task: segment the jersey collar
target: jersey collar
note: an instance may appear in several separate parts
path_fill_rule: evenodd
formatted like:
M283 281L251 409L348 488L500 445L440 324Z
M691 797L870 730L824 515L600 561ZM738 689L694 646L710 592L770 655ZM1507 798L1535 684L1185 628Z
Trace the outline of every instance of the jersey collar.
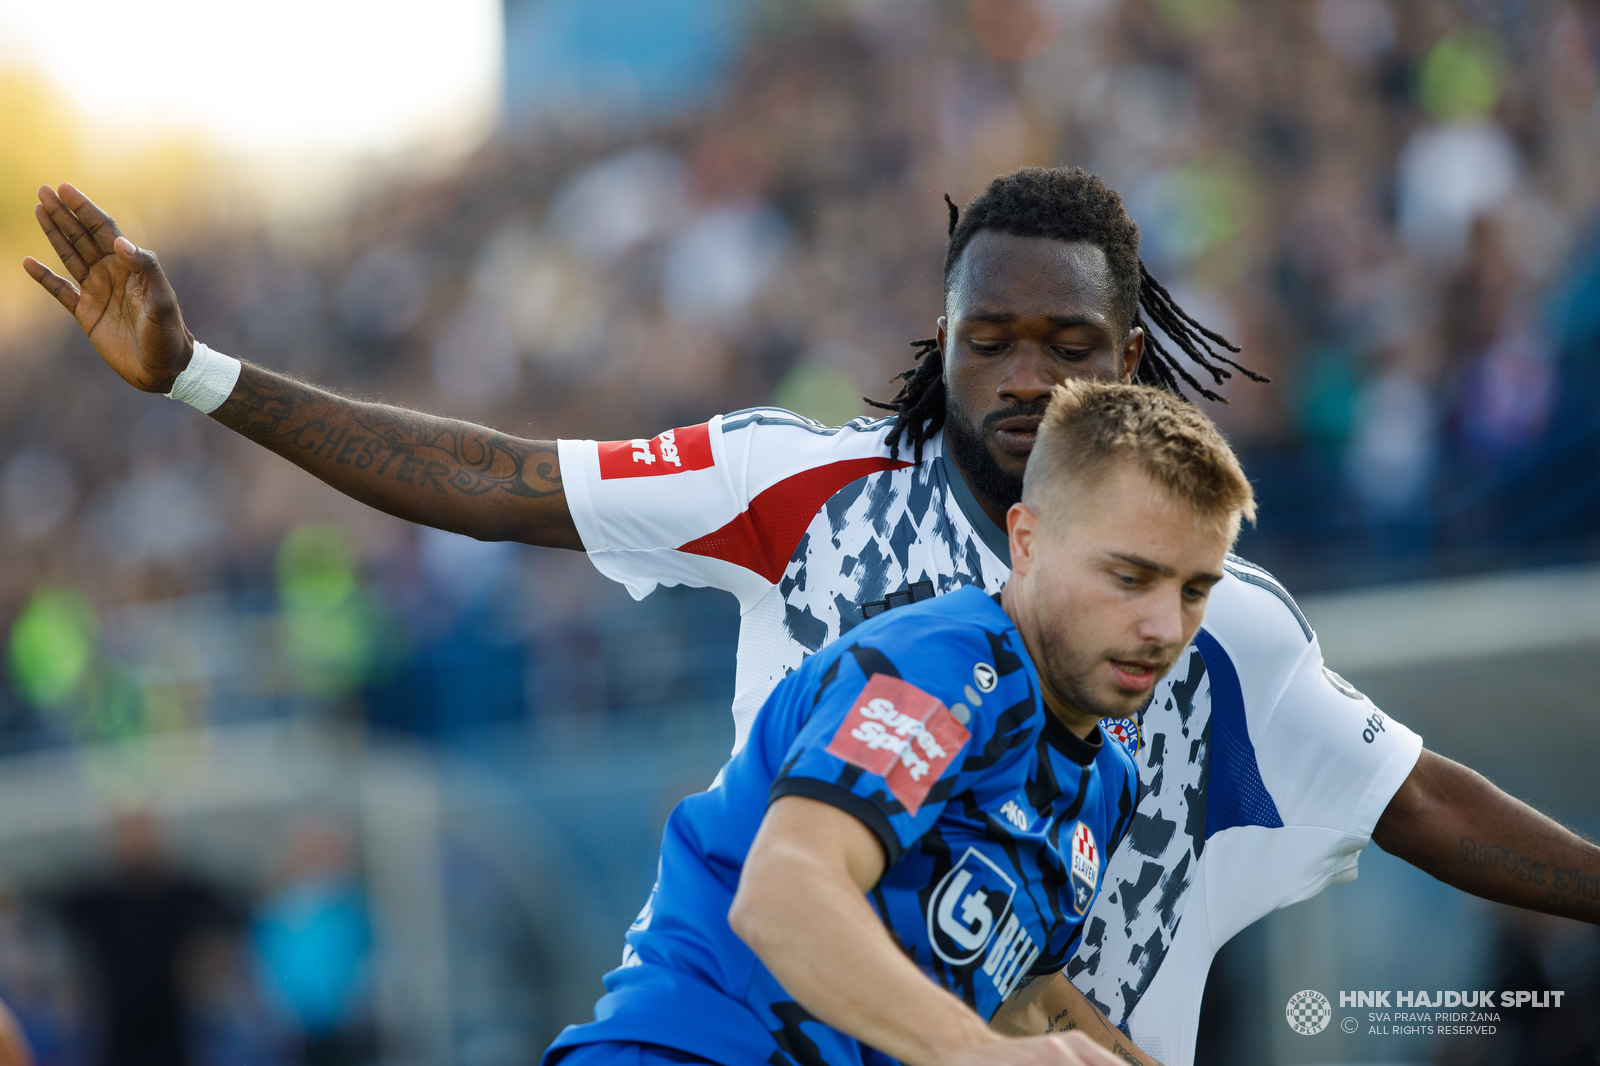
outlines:
M1098 722L1086 738L1079 738L1069 730L1049 709L1044 707L1045 723L1042 733L1045 740L1062 755L1077 764L1086 766L1092 763L1102 750L1104 743L1103 734Z
M1006 531L996 524L978 502L958 468L950 457L941 432L939 461L956 503L976 533L994 555L1010 567L1009 542Z

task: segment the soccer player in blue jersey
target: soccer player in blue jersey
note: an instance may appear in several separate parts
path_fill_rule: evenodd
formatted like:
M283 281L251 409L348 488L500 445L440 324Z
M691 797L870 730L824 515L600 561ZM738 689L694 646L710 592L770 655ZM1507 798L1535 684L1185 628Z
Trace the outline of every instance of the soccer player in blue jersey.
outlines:
M593 1023L568 1028L545 1055L545 1066L600 1066L661 1060L844 1066L894 1059L917 1066L976 1063L1144 1061L1130 1039L1102 1049L1084 1034L1048 1035L1068 1027L1110 1028L1064 976L1109 857L1131 822L1139 787L1130 752L1104 737L1098 722L1134 715L1195 635L1242 516L1253 516L1252 492L1227 444L1200 411L1152 387L1080 380L1058 387L1040 427L1023 494L1007 515L1013 575L997 597L972 586L886 613L814 655L777 687L755 719L750 739L710 790L682 801L667 822L657 889L628 935L624 965L609 975Z

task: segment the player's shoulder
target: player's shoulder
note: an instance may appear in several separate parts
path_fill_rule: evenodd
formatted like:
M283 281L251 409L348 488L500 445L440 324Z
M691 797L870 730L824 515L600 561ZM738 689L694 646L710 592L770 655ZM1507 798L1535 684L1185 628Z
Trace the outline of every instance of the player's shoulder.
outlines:
M724 413L719 416L725 430L732 430L753 426L797 429L817 435L830 436L842 433L885 433L893 425L896 416L861 416L837 426L831 426L809 417L784 408L773 406L758 406Z
M838 439L842 441L860 441L885 438L895 422L894 416L873 418L862 416L838 426L829 426L819 421L783 408L764 406L729 412L718 416L719 429L724 433L750 431L764 436L768 435L788 437L802 435L824 439Z
M925 447L919 460L902 440L894 447L888 442L895 425L895 418L858 418L839 426L830 426L779 407L756 407L717 416L708 423L715 440L715 461L739 493L750 499L783 485L785 498L813 501L819 505L849 484L873 475L924 476L939 454L938 447Z
M860 417L839 426L830 426L788 410L775 407L757 407L727 413L713 420L722 438L731 445L748 448L752 457L778 457L794 462L824 462L844 458L889 456L891 451L887 439L894 424L894 417L876 418Z
M1266 569L1230 553L1224 563L1224 578L1213 588L1208 601L1203 628L1227 648L1232 656L1259 660L1285 656L1297 660L1314 640L1313 630L1291 595Z
M856 627L827 650L853 661L863 675L884 674L926 691L948 706L962 702L975 717L985 716L978 708L997 711L1012 706L1029 687L1019 639L1009 617L992 598L976 587L968 586L927 601L893 609Z
M1010 618L994 598L975 585L967 585L941 595L895 608L874 617L852 630L851 638L896 647L913 659L937 661L943 650L962 645L988 646L1014 629Z

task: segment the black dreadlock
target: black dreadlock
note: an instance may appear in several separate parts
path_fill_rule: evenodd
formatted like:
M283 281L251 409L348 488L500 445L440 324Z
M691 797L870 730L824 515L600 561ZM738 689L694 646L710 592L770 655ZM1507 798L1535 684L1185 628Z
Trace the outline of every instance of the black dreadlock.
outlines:
M1187 400L1178 379L1206 399L1226 403L1226 399L1197 380L1145 323L1157 327L1218 386L1232 375L1231 367L1257 383L1271 380L1213 349L1214 344L1233 354L1241 349L1185 312L1138 258L1139 229L1125 211L1119 195L1094 174L1074 168L1026 168L996 178L967 208L964 217L948 193L949 229L943 272L945 298L949 297L955 265L975 234L983 230L1093 244L1105 251L1113 283L1115 310L1125 333L1136 325L1145 329L1145 353L1134 380L1161 388ZM886 441L896 456L903 434L920 463L923 443L941 430L946 416L942 358L935 337L914 342L916 366L893 378L904 383L889 404L867 399L872 406L896 413L896 423Z

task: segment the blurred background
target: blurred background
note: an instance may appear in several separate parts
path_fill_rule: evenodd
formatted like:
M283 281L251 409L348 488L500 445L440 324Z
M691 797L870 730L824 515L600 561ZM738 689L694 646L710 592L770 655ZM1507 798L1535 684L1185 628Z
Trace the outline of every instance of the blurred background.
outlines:
M1333 666L1440 749L1586 832L1599 832L1600 654L1600 4L1563 0L296 0L267 5L81 0L68 24L53 5L0 1L0 634L0 996L17 1011L42 1063L531 1063L561 1025L585 1018L652 879L661 823L675 801L707 784L728 752L737 610L723 594L668 588L635 605L577 555L477 542L405 525L358 506L181 405L136 393L107 372L73 324L14 264L49 252L30 215L38 185L73 180L164 259L194 333L214 347L336 388L545 437L628 438L771 402L835 423L862 413L935 326L948 193L965 202L994 174L1028 164L1079 163L1109 180L1142 227L1144 259L1195 316L1234 339L1273 385L1235 384L1214 413L1242 454L1262 505L1240 548L1299 594ZM1258 923L1225 948L1206 989L1202 1062L1600 1062L1600 939L1592 928L1513 915L1445 888L1372 848L1357 881ZM1563 988L1562 1009L1505 1011L1496 1037L1296 1036L1282 1013L1296 990L1488 988Z

